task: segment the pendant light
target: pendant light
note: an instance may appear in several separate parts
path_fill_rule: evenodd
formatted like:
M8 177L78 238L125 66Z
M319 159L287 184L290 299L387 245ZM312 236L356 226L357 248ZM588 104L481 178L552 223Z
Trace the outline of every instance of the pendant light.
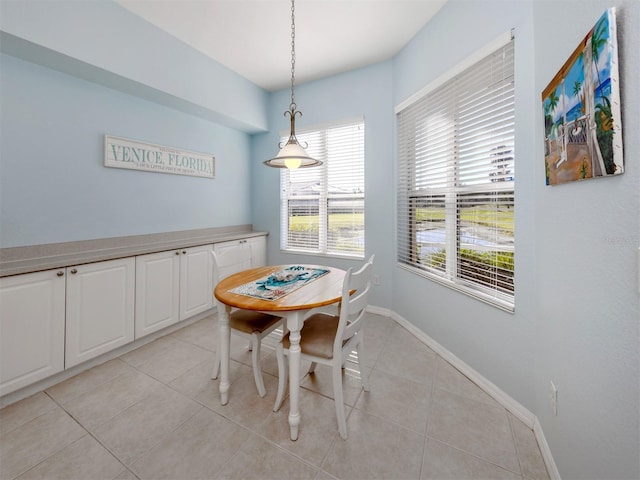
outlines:
M268 166L278 168L286 168L293 169L318 166L324 162L310 157L298 141L295 134L295 117L303 114L296 110L295 95L295 0L291 0L291 102L288 111L284 111L284 115L290 117L290 134L288 140L284 145L280 144L280 150L276 157L262 162Z

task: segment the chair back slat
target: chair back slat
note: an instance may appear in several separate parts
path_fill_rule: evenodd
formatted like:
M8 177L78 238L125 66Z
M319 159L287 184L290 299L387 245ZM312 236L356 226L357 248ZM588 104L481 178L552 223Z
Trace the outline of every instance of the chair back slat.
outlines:
M240 245L233 248L229 248L217 253L212 250L214 275L214 283L216 284L221 280L233 274L252 267L251 256L251 250L249 246L245 245Z
M363 321L368 303L368 297L371 286L371 280L374 256L372 256L365 265L355 272L350 269L346 273L343 284L339 323L334 346L334 355L336 355L341 351L343 344L356 334L362 327Z

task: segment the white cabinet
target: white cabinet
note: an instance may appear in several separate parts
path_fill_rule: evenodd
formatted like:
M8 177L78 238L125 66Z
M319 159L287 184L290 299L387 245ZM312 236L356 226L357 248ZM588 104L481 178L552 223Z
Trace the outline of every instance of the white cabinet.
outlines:
M59 269L8 277L0 278L0 396L64 370L65 300L65 269Z
M0 278L0 396L11 392L132 341L134 336L135 259L128 258L8 277Z
M230 248L242 248L248 246L251 250L252 261L251 266L252 268L266 266L266 237L263 235L238 240L223 242L214 244L214 251L218 253Z
M175 323L179 322L180 276L180 259L181 251L176 250L145 255L136 257L136 280L135 335L136 339Z
M65 368L69 368L134 340L135 258L127 258L81 265L67 268L67 286L66 337Z
M213 270L211 250L218 252L228 248L252 248L252 267L262 266L266 265L266 236L258 236L249 238L145 255L136 257L136 302L135 335L136 339L213 308Z
M210 244L181 250L180 261L180 320L183 320L205 311L213 307L213 283L212 260L211 251L214 246Z
M136 339L198 314L212 308L213 278L211 252L213 244L145 255L136 257L136 302L135 335Z
M97 262L40 272L23 274L0 278L0 396L10 393L112 350L153 332L213 308L213 292L212 249L247 247L252 249L252 266L263 266L266 262L266 239L264 235L235 241L212 244L120 259Z

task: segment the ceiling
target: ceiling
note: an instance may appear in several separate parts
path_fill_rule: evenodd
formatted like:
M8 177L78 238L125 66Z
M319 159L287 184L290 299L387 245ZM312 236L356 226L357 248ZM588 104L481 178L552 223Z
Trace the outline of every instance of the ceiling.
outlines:
M289 0L116 0L120 5L215 60L264 89L273 91L290 86L291 76L291 4ZM297 0L295 6L295 45L296 57L295 72L296 84L321 78L390 59L415 35L448 0Z

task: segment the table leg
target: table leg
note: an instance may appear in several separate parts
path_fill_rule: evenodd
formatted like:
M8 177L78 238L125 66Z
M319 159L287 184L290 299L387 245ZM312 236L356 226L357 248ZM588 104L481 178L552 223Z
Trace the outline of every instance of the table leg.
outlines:
M225 305L225 308L219 310L219 337L220 359L220 382L219 387L222 406L228 404L228 393L230 385L229 380L229 368L230 346L230 337L229 316L231 311L231 307Z
M299 404L300 365L301 358L300 337L301 339L300 331L302 327L302 314L298 310L290 313L287 319L287 327L290 333L289 360L289 382L290 410L288 419L290 427L290 437L293 441L297 440L300 421Z

